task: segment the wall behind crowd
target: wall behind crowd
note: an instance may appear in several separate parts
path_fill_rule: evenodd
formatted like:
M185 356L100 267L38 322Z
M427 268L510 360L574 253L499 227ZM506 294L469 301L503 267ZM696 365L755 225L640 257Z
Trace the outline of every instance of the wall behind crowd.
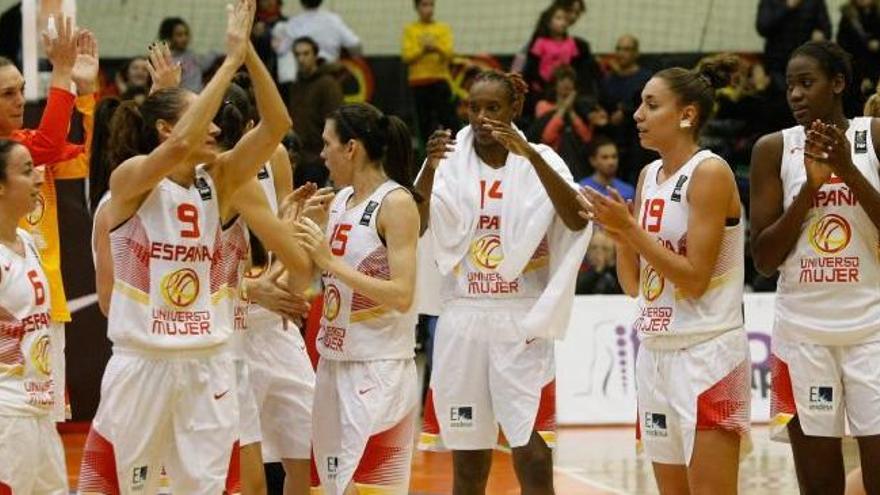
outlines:
M642 51L648 53L736 51L741 52L761 52L764 42L754 30L758 0L587 0L588 10L583 20L572 30L572 34L588 39L597 53L612 52L616 38L623 33L634 33L641 39ZM181 16L190 22L194 35L192 47L196 52L222 51L225 25L224 6L228 0L77 0L79 22L90 27L99 38L103 57L127 57L145 52L147 44L154 40L160 20L166 16ZM549 2L536 0L437 0L436 19L450 23L456 36L456 52L510 54L518 50L531 32L539 13ZM365 53L369 55L393 55L400 53L400 35L403 25L414 18L413 0L325 0L324 6L341 14L363 41ZM840 7L848 0L826 0L833 23L836 27L840 14ZM300 10L299 0L285 0L284 10L289 15ZM16 0L0 0L0 12L13 4Z

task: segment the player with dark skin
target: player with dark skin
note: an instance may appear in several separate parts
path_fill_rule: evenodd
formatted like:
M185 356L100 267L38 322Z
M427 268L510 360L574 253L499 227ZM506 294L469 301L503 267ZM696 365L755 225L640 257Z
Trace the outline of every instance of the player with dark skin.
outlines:
M751 194L750 202L751 252L758 272L769 276L776 272L796 246L818 191L834 174L848 186L873 224L880 229L880 193L853 164L851 144L845 135L849 122L844 113L843 98L850 74L840 68L847 64L834 64L840 57L832 48L827 56L817 56L821 51L801 51L803 46L794 52L787 65L787 101L798 124L807 129L804 164L807 179L787 209L783 208L784 192L780 172L784 153L782 131L766 135L758 140L753 149L750 174ZM787 424L801 493L844 493L845 474L840 437L806 436L797 415ZM867 493L880 493L880 472L875 467L880 464L880 435L857 437ZM875 153L880 154L880 119L874 119L870 124Z
M468 119L474 134L474 147L477 155L488 167L499 168L505 166L509 152L525 157L533 166L559 217L569 229L576 231L586 227L587 221L578 215L577 191L548 164L512 124L522 110L525 84L518 75L508 75L498 72L481 74L469 90ZM524 495L554 494L553 485L552 451L537 432L533 432L527 445L512 448L515 471ZM458 495L485 494L492 459L492 450L453 450L453 494ZM425 199L418 205L423 229L428 225L431 194L436 170L442 159L454 149L454 135L448 130L437 130L431 136L427 145L427 161L415 185L416 191Z

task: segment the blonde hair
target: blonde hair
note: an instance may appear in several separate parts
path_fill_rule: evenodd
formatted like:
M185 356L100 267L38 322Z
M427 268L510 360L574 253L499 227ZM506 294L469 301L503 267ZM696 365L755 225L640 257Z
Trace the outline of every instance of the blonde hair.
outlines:
M880 117L880 84L878 84L876 93L872 94L865 104L863 114L864 116L873 117Z

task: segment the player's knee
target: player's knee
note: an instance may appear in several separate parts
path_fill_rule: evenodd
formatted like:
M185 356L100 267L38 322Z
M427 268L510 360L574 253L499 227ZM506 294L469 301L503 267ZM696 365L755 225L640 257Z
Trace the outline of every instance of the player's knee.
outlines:
M457 453L454 457L454 477L458 480L470 485L484 483L488 478L491 462L491 457L483 454L482 452L465 453Z
M552 450L546 446L543 442L531 442L526 446L514 449L514 461L519 477L531 485L536 486L552 486Z

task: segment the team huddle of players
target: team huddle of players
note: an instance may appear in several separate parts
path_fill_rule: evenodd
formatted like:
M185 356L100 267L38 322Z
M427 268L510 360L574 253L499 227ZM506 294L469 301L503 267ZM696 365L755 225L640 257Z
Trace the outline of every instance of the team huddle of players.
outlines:
M93 246L101 306L108 314L113 353L101 384L101 401L84 450L79 493L155 493L166 478L173 493L264 492L263 461L281 461L288 475L284 493L308 493L310 484L328 494L407 493L419 402L413 351L417 254L429 256L444 280L434 296L442 300L421 447L452 449L455 494L484 493L500 424L524 493L552 493L555 434L554 339L563 337L573 300L575 275L595 227L616 242L618 278L626 293L639 299L638 331L643 345L637 363L639 432L662 493L737 493L739 458L749 449L750 359L742 312L746 220L732 171L722 158L698 145L700 132L713 111L715 90L729 84L737 59L718 55L694 69L666 68L647 82L635 117L642 146L658 151L660 159L643 167L633 205L610 188L608 195L576 187L565 163L549 147L528 143L512 123L522 109L526 88L520 77L493 71L479 74L470 90L468 125L456 134L437 130L428 142L426 161L415 181L410 134L403 122L366 104L345 105L326 119L323 155L336 191L305 184L293 189L289 158L280 143L291 122L273 81L248 41L255 0L240 0L228 12L225 61L200 95L160 81L143 103L125 102L115 109L105 152L112 174L95 211ZM791 441L800 484L808 493L842 493L844 477L839 441L846 431L858 438L863 466L880 464L880 323L880 262L878 256L880 213L880 120L844 117L842 99L851 74L846 53L831 42L808 42L793 53L787 72L788 101L799 125L761 138L753 151L749 231L757 269L780 273L773 344L772 434ZM61 398L54 392L49 284L34 239L17 224L33 210L44 178L26 146L13 140L0 141L0 493L68 493L63 447L49 412ZM317 343L321 359L313 372L294 315L274 312L264 284L307 295L320 283L324 302ZM864 469L867 492L880 493L880 471ZM232 81L243 64L249 75L253 95ZM156 76L167 66L160 46L150 54Z

